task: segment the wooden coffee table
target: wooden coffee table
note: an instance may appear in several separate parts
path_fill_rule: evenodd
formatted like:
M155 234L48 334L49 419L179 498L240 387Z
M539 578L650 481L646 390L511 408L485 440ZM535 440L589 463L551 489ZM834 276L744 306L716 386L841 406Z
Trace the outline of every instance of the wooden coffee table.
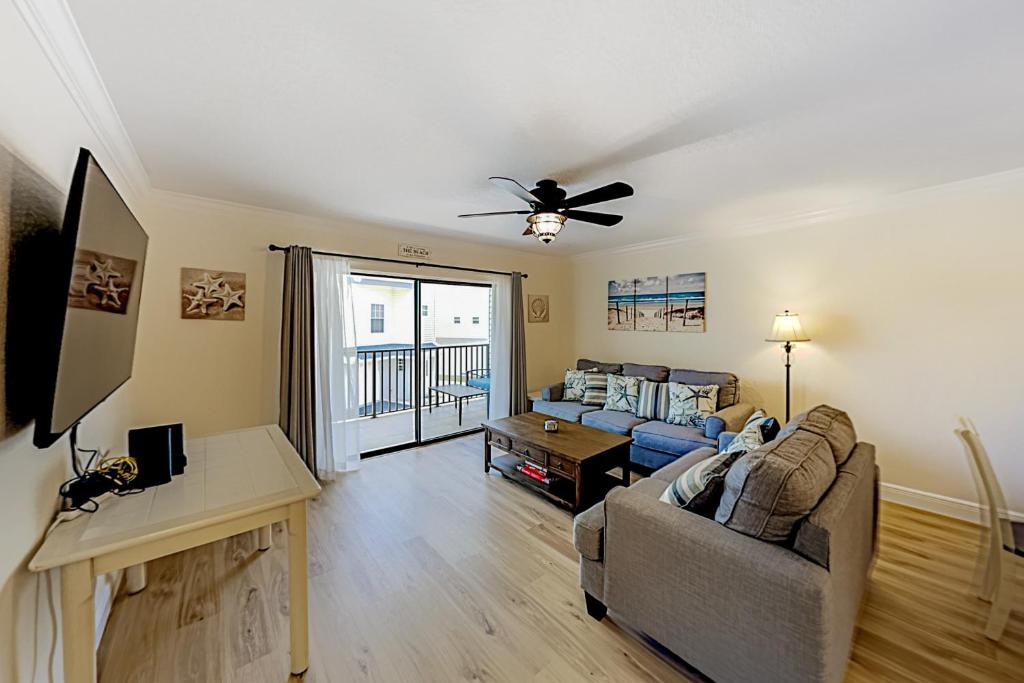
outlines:
M493 468L509 479L539 493L553 502L576 513L603 499L609 489L617 485L628 486L630 480L629 437L607 432L580 424L558 420L559 432L545 432L543 425L548 416L532 412L485 422L484 461L485 473ZM527 462L547 470L551 483L544 484L518 471L515 466ZM621 477L612 477L607 471L616 467L621 468ZM501 454L492 457L492 450L498 450Z

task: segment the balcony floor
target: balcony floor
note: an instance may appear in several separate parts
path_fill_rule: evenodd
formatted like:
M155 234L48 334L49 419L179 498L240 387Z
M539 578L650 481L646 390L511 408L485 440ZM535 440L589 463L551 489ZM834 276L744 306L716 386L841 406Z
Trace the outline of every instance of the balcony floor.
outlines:
M382 414L375 417L363 418L359 420L359 434L361 451L365 452L409 442L415 440L415 409L398 412ZM422 415L422 435L424 440L455 433L479 427L481 422L486 419L486 402L485 397L464 400L463 405L463 417L461 426L459 425L457 408L454 402L435 407L430 411L424 409Z

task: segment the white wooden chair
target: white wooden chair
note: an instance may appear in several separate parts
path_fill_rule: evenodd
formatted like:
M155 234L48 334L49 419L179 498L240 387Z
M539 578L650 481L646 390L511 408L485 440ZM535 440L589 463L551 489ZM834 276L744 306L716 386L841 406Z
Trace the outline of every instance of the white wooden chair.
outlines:
M975 480L983 510L983 526L987 527L975 576L977 595L992 604L984 635L993 640L999 640L1008 620L1015 589L1015 571L1018 557L1024 557L1024 523L1010 520L1005 500L986 450L975 427L969 420L961 418L961 427L954 432L961 439L968 457Z

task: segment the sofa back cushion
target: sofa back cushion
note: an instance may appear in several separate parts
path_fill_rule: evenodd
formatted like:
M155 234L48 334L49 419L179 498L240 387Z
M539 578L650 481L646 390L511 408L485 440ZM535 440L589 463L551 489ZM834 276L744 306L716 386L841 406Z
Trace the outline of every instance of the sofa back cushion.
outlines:
M875 451L871 444L859 443L838 471L834 483L810 515L798 525L792 547L794 551L826 569L830 569L834 542L850 542L851 538L871 537L866 543L873 542L877 520L876 480Z
M736 375L726 372L712 372L684 369L671 369L668 380L675 383L693 385L707 385L714 384L719 386L717 405L718 410L734 405L738 400L738 379Z
M653 382L667 382L669 374L669 368L665 366L655 365L648 365L629 363L622 364L622 374L626 376L640 377Z
M784 542L790 539L796 526L812 511L831 486L836 476L836 466L830 445L823 436L799 429L783 438L779 438L742 456L733 464L725 478L725 489L714 519L729 528L749 536L771 542Z
M823 436L827 440L832 451L837 466L841 466L846 461L857 442L857 436L849 416L844 412L827 405L820 405L796 416L789 421L781 430L779 436L785 436L797 430L802 430Z
M576 368L579 370L592 370L596 368L597 372L604 374L622 374L622 364L618 363L605 363L581 358L577 360Z

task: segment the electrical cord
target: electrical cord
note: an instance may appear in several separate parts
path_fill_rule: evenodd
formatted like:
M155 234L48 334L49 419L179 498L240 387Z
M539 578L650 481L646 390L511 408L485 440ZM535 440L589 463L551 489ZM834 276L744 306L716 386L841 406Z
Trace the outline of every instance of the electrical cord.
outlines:
M78 447L77 440L78 422L72 427L70 438L71 461L75 476L62 483L58 491L64 502L63 510L92 513L99 509L99 498L109 493L120 496L132 495L143 490L128 488L139 472L135 459L129 456L111 457L100 457L100 449L83 449ZM88 455L86 463L83 467L79 455Z

